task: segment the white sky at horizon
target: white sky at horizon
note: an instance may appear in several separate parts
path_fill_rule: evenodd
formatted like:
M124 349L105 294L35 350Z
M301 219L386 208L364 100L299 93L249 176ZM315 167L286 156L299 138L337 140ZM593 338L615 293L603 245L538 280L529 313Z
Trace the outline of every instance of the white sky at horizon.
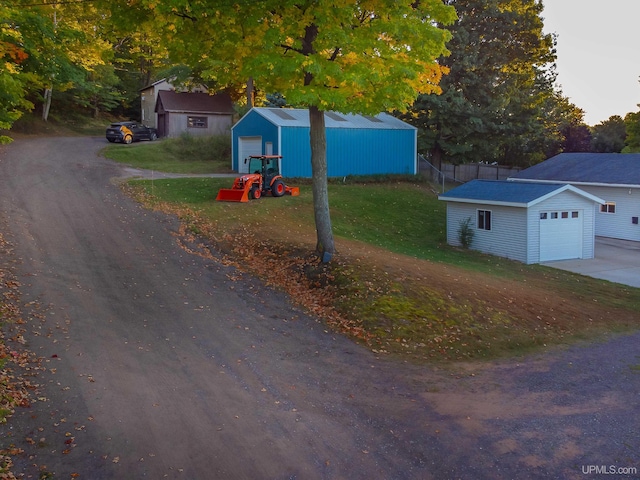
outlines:
M610 0L606 2L594 0L543 0L544 9L542 13L545 33L557 33L557 83L566 98L585 112L585 122L592 127L614 115L624 117L627 113L640 111L640 45L638 41L638 21L640 17L640 0Z

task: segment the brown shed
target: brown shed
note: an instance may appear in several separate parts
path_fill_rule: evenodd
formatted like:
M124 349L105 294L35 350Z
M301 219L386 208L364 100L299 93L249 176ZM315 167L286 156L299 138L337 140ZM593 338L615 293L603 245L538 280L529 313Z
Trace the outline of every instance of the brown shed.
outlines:
M187 133L195 136L200 135L215 135L229 133L231 128L234 114L233 103L229 95L225 93L214 94L168 91L159 91L155 111L158 116L158 123L157 127L159 136L174 137Z

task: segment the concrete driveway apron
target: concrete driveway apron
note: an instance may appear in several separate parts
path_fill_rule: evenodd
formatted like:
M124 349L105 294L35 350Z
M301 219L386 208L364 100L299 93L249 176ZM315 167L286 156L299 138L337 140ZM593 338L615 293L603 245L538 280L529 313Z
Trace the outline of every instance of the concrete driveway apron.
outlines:
M621 240L601 237L597 237L595 247L595 259L581 259L546 262L541 265L565 270L600 279L640 288L640 242Z

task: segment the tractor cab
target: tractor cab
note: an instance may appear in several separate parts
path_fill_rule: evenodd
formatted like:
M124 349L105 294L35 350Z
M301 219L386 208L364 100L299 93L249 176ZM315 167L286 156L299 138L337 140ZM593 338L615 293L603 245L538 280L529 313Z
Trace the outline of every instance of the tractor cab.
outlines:
M279 170L279 161L282 156L276 155L263 155L261 156L252 156L248 157L249 165L248 172L262 175L264 184L271 185L272 181L275 177L280 175Z

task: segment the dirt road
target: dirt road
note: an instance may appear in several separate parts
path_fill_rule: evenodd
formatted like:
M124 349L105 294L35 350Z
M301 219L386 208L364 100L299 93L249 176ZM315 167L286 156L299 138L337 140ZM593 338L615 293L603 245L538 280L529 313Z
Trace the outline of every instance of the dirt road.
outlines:
M579 346L524 360L444 369L408 365L382 359L325 329L321 323L291 306L284 296L218 262L188 253L179 235L176 219L145 210L122 194L114 181L125 169L96 155L105 142L97 138L35 138L18 140L0 153L0 228L15 245L15 258L0 260L4 263L15 261L26 311L31 313L25 335L27 346L41 357L47 370L39 375L37 400L0 428L0 447L17 446L25 452L15 457L16 471L31 479L50 471L55 478L118 479L413 479L640 478L640 335L619 337L596 345ZM602 466L617 468L615 476L603 471Z

